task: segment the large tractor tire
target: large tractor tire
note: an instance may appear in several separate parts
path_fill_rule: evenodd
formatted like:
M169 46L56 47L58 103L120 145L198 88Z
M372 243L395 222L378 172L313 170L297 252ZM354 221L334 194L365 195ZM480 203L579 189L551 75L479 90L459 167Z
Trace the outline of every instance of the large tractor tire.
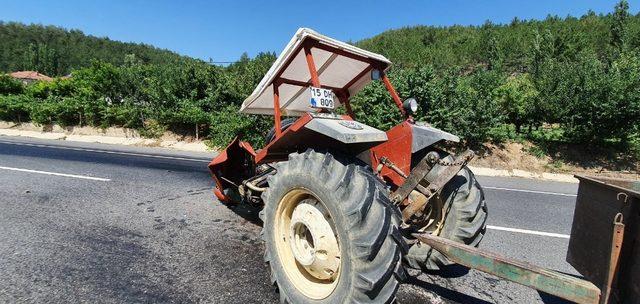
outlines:
M269 186L262 197L266 205L260 215L263 222L262 238L265 242L265 260L270 266L272 283L278 287L281 303L388 303L393 301L401 280L405 277L402 259L406 245L399 231L400 213L390 202L385 187L367 168L348 161L339 160L329 153L320 153L309 150L304 153L294 153L289 156L289 160L275 164L277 173L268 178Z
M477 247L486 232L487 209L483 191L472 172L465 165L443 188L437 199L442 200L441 208L442 213L440 227L433 232L441 237L472 246ZM434 250L429 246L422 243L417 243L411 246L405 258L409 266L416 269L433 270L439 270L443 266L454 264L440 253ZM436 174L445 168L437 164L429 174ZM447 156L446 160L453 161L452 156Z
M291 126L298 119L296 118L286 118L281 121L281 131L283 132ZM270 143L270 142L274 140L275 136L275 126L270 128L270 129L265 137L265 145Z

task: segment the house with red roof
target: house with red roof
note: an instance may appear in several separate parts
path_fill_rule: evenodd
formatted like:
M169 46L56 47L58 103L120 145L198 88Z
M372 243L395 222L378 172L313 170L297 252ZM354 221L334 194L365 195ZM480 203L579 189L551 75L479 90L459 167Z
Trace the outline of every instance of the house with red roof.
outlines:
M25 84L30 84L37 81L51 81L54 79L50 77L35 71L18 71L16 72L10 73L9 76L10 76L17 79L21 81Z

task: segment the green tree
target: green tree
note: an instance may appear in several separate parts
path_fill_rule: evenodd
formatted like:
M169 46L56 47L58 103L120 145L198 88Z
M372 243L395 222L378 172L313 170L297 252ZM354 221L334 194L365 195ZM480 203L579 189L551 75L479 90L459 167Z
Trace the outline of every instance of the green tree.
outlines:
M2 74L0 74L0 95L15 95L23 93L24 89L21 82L8 75Z
M627 33L629 14L629 5L626 0L622 0L616 4L611 23L611 43L619 52L623 49L626 43L627 37Z
M521 133L521 127L527 123L530 127L535 121L534 115L539 94L535 87L533 82L528 74L520 74L509 77L506 82L497 88L497 92L498 98L502 111L506 116L508 122L514 125L517 133Z

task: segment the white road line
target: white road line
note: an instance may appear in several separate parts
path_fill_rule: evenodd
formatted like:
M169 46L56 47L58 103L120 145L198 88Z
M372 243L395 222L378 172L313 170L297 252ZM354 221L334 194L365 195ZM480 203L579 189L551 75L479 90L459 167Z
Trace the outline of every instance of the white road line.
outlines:
M577 195L575 194L571 194L555 192L542 191L532 190L521 189L505 188L500 187L482 186L482 188L487 189L497 190L508 191L522 192L539 194L556 195L560 196L577 197Z
M488 229L503 231L519 233L535 235L552 237L568 239L570 238L570 235L554 233L537 231L531 230L504 227L488 225L487 226Z
M100 181L111 181L111 179L94 177L88 176L69 174L60 173L44 171L34 170L28 169L16 168L0 166L0 169L14 171L18 171L22 172L33 173L49 175L59 176L66 177L74 178L91 180Z
M210 161L200 159L196 159L170 156L154 155L140 153L124 152L112 151L92 149L67 147L51 145L37 144L24 143L20 143L8 141L1 141L0 139L0 143L7 144L25 146L39 147L60 149L67 150L81 151L97 153L111 154L131 156L148 157L152 158L167 159L178 160L191 161L196 162L209 163Z

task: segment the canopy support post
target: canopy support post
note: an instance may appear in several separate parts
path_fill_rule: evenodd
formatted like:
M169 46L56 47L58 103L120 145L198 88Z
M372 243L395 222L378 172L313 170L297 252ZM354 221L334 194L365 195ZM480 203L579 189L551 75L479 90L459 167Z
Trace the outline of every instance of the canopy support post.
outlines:
M348 98L349 97L345 97L343 101L342 99L342 102L345 106L347 113L352 119L355 119L355 115L351 107L350 102Z
M336 95L338 99L341 103L345 105L346 111L349 116L353 119L355 119L355 115L353 111L350 103L348 90L339 90L341 91L336 91Z
M388 91L399 109L401 112L402 116L406 116L406 113L403 107L402 102L400 98L395 89L391 83L386 73L382 73L382 79L385 86Z
M310 46L305 46L304 49L305 54L308 67L311 78L311 82L314 87L321 87L321 85L319 79L318 74L311 50Z
M279 98L279 91L278 89L279 85L278 81L273 83L274 101L274 119L275 137L276 139L280 137L282 132L281 127L281 116Z

